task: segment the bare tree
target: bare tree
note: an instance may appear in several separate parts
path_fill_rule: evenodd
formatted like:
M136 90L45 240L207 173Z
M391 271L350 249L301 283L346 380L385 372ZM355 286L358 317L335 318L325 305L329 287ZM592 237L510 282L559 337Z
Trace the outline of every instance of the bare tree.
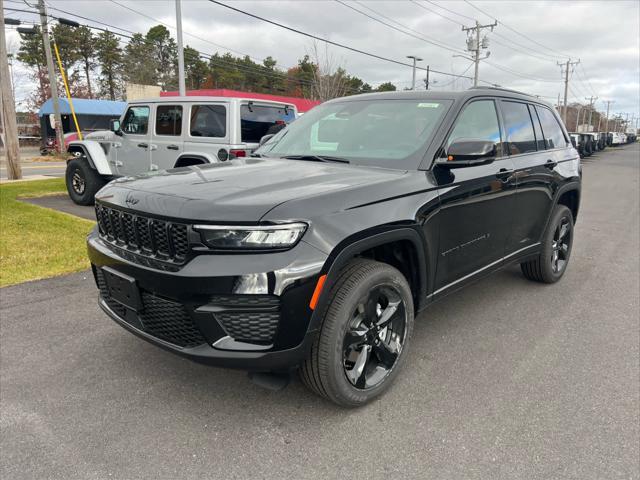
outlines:
M344 96L347 91L347 78L346 71L340 66L335 58L329 51L328 44L325 43L324 48L319 47L318 42L313 42L310 55L315 66L313 84L313 96L318 100L323 102L335 98Z

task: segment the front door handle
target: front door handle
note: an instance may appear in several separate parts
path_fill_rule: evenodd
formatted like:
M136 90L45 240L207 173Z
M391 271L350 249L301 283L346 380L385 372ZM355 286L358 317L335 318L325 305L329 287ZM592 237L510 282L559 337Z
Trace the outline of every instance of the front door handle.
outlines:
M177 145L171 144L173 145L168 145L166 148L170 150L179 150L179 146Z
M550 159L545 163L545 167L549 169L552 169L556 167L558 163L555 161Z
M139 143L137 146L141 148L148 148L148 144L146 143Z
M514 170L512 169L501 168L496 174L496 177L502 179L508 179L514 172Z

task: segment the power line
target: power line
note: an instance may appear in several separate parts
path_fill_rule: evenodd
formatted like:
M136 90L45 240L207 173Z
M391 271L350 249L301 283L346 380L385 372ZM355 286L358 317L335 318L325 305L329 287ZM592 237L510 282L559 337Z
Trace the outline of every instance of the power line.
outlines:
M287 30L307 37L357 53L391 63L407 67L413 68L413 65L359 49L306 32L251 13L226 4L216 0L207 0L210 2L234 11ZM431 71L445 75L455 76L444 72L440 72L432 69ZM422 67L415 67L420 70L425 71L427 70Z
M513 28L507 24L500 20L500 24L506 28L514 33L547 50L553 52L559 53L561 58L565 59L570 56L564 53L544 45L533 39ZM496 16L491 15L485 11L481 9L468 0L463 0L473 8L487 16L495 20L497 20Z
M205 38L192 34L188 32L184 32L186 35L214 46L240 55L248 57L255 61L257 60L263 63L264 59L253 57L247 54L216 43L209 40ZM132 12L154 21L165 26L174 30L176 30L176 27L146 14L114 0L110 0L110 2L115 4Z
M454 14L467 19L475 23L476 19L454 11L448 8L436 3L435 2L430 0L425 0L429 3L437 7Z
M415 0L408 0L413 3L419 7L425 10L435 14L443 18L460 26L467 26L462 23L438 12L423 5L417 1Z
M502 71L525 79L537 81L541 82L554 83L561 83L561 80L554 80L542 78L535 77L527 74L523 74L504 66L500 65L487 61L484 62L497 69Z
M455 53L461 53L461 51L453 46L449 46L441 42L437 42L408 27L402 27L414 33L410 33L387 23L356 8L348 4L341 0L334 0L338 3L362 15L399 32L409 36ZM384 18L397 24L394 20L356 1L361 6L371 11Z

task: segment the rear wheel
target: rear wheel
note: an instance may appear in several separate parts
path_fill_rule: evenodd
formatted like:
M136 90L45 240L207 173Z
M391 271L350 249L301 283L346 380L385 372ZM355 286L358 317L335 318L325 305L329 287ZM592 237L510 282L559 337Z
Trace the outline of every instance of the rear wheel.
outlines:
M531 280L546 283L555 283L562 277L567 267L571 253L573 237L573 216L570 209L563 205L557 205L554 210L553 214L543 238L542 247L541 251L538 257L529 261L521 263L521 269L525 277Z
M97 171L90 167L85 156L79 156L69 161L67 165L65 178L67 190L71 199L78 205L92 205L94 202L94 197L97 192L106 182Z
M409 339L412 333L414 316L411 290L404 276L396 269L390 265L369 260L358 259L353 261L343 269L331 291L327 304L324 308L322 327L300 372L303 382L315 392L342 406L353 407L364 405L382 393L390 386L404 362Z

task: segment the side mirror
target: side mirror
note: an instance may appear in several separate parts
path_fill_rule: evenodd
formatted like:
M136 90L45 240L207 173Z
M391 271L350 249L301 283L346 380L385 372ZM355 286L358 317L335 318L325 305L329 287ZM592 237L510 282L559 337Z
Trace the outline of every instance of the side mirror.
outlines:
M120 121L116 119L112 119L111 121L110 119L110 130L116 134L120 135L121 134L120 125Z
M483 140L471 140L461 139L450 145L446 152L446 158L437 160L437 164L449 168L458 168L468 166L487 164L493 162L497 154L495 142Z
M276 134L268 134L263 136L262 136L259 143L259 146L261 146L270 140Z

